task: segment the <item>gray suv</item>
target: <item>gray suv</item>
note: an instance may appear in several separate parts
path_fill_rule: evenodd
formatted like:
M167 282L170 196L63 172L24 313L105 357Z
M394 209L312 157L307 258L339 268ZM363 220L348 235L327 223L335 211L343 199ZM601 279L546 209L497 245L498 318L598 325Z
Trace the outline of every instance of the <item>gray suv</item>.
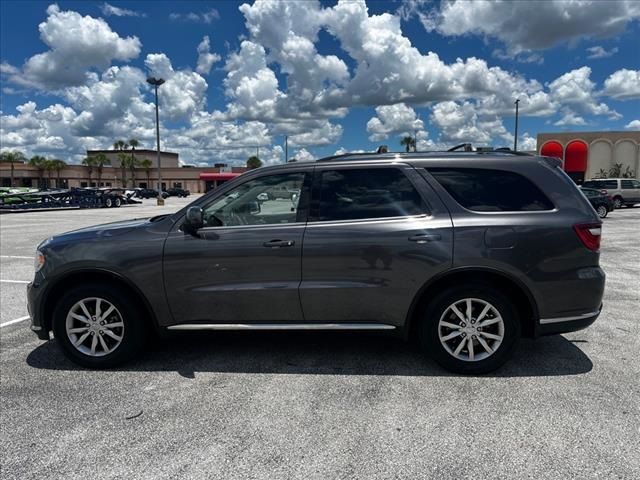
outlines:
M85 367L109 368L133 357L154 332L163 336L176 331L233 330L354 330L383 331L416 341L442 366L456 372L476 374L491 371L507 361L519 338L561 333L588 327L599 315L606 276L599 266L601 220L555 159L506 153L471 153L355 154L252 170L204 196L177 213L86 228L50 238L38 246L35 278L27 289L33 332L46 341L52 332L66 356ZM300 191L294 199L262 195L275 190Z

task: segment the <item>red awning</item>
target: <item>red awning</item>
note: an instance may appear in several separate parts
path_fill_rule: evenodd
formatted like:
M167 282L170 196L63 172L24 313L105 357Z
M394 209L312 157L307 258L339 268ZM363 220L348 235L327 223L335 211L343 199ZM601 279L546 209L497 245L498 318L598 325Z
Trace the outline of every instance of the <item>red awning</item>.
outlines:
M218 173L200 173L199 177L201 180L210 181L230 180L242 174L241 173L222 172Z

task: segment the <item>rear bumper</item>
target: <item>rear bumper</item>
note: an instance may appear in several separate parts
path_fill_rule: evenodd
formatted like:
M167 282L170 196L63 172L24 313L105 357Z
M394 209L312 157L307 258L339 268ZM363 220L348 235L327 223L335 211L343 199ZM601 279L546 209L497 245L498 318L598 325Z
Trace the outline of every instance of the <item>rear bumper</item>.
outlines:
M576 331L586 328L595 322L602 310L602 304L597 311L589 312L579 315L568 317L544 318L539 320L538 333L541 336L558 334Z

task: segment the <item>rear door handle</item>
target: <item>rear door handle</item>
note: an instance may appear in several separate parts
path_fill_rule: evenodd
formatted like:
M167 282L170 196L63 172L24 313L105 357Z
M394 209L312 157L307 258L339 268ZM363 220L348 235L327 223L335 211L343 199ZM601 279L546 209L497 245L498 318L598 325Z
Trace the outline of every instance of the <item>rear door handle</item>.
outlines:
M289 240L282 240L277 239L266 242L263 243L263 246L269 248L273 248L290 247L295 245L295 241Z
M420 234L409 237L408 240L411 241L422 244L434 241L438 241L442 239L440 234Z

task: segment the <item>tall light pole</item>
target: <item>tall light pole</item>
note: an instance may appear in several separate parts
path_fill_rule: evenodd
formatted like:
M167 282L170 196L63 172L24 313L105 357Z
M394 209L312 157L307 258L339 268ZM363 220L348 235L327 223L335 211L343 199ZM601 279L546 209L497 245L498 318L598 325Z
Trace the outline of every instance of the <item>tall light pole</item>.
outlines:
M515 109L516 107L515 114L515 129L514 142L514 146L513 151L517 151L518 128L518 113L519 99L516 99L515 104Z
M288 155L288 135L285 135L285 163L287 163L289 162Z
M155 102L156 124L157 150L157 158L158 180L158 190L157 205L164 205L164 200L162 197L162 184L161 169L160 146L159 121L158 96L158 87L164 83L165 83L165 80L161 78L150 77L146 79L148 83L154 86L155 90Z

